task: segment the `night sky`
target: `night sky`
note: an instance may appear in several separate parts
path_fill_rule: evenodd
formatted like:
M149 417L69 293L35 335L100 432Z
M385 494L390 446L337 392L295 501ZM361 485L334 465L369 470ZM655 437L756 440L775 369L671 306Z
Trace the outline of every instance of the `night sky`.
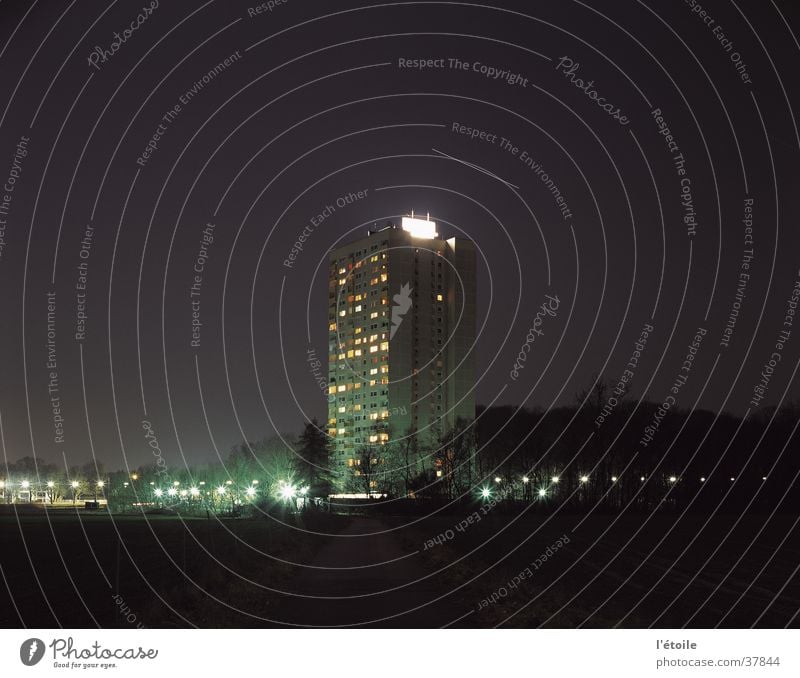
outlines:
M327 361L327 255L331 248L401 215L429 213L443 235L473 238L478 248L476 402L547 408L570 403L601 374L616 382L646 324L654 326L634 375L629 397L663 402L700 327L705 333L675 406L750 414L797 397L800 320L783 325L800 274L798 88L798 10L794 2L705 2L659 2L470 3L420 2L385 4L286 1L260 10L244 2L2 2L0 7L0 56L4 94L0 105L0 277L2 313L0 396L3 452L8 461L31 455L71 466L95 457L113 470L152 462L141 422L150 421L169 466L210 462L241 440L299 431L307 418L326 418L326 399L307 363L308 349ZM558 314L546 317L517 380L510 375L537 312L548 294L559 298ZM750 402L782 329L791 329L762 400ZM305 229L303 251L287 266L290 249ZM734 304L740 309L730 336L723 334Z

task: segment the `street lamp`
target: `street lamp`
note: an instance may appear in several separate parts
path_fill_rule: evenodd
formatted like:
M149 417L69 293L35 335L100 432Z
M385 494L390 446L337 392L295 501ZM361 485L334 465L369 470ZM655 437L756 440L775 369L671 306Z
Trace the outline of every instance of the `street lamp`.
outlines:
M491 491L489 488L485 487L481 489L481 494L482 498L487 499L491 496Z
M551 478L551 482L556 485L559 481L559 476L556 475Z
M589 482L589 477L585 475L584 475L580 477L580 482L584 484Z
M538 491L538 495L540 498L544 498L547 496L547 492L545 488L540 488Z

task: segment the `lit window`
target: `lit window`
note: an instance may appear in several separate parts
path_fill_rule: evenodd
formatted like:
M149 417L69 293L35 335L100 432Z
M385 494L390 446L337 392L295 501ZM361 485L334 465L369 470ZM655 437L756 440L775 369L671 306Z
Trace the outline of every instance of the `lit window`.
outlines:
M360 349L356 349L354 353L356 357L360 357L362 354L362 350Z
M338 392L344 392L346 389L346 385L339 385L337 389Z
M349 350L348 352L347 350L347 357L349 358L353 358L354 356L354 352L353 350Z
M378 368L371 368L370 371L370 375L377 374L378 372Z
M361 306L360 304L355 307L355 312L361 312L362 310L362 304Z
M370 318L373 319L378 317L378 312L373 312L370 314Z
M334 386L330 386L328 390L329 394L334 394L336 391L336 387Z
M388 342L381 342L380 347L381 350L388 350L389 347Z
M362 405L361 404L357 404L355 405L354 406L354 411L359 412L357 411L361 411L362 407Z
M345 359L345 353L339 353L338 355L338 359L341 360Z
M345 428L339 428L338 430L338 434L341 435L345 434Z
M346 406L342 406L338 408L338 412L341 413L345 413L346 411Z
M370 353L374 353L378 351L378 346L376 345L372 345L369 349Z
M336 331L337 327L336 323L334 322L329 324L329 331Z
M344 317L346 314L346 310L342 310L339 312L339 316L341 317Z
M340 278L338 282L339 285L341 286L345 285L346 281L346 278Z
M376 435L370 435L369 440L369 442L377 442L378 440L378 436Z
M372 420L377 420L378 418L378 413L376 412L372 413L370 413L369 418Z
M388 280L388 276L386 273L382 273L384 274L381 274L380 278L382 282L386 282Z
M437 294L437 301L441 302L442 300L443 302L443 295L441 294Z

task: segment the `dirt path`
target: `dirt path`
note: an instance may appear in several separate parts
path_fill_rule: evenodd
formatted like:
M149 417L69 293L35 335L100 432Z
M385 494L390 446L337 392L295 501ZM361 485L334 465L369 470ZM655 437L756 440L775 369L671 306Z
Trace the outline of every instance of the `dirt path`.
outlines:
M403 549L395 532L386 532L387 526L375 518L356 517L352 523L322 548L313 564L317 569L306 569L297 581L295 591L311 597L307 598L290 597L284 601L276 618L289 624L307 626L376 626L398 628L440 627L451 622L463 614L446 598L430 605L425 605L440 595L431 580L413 583L426 575L419 556Z

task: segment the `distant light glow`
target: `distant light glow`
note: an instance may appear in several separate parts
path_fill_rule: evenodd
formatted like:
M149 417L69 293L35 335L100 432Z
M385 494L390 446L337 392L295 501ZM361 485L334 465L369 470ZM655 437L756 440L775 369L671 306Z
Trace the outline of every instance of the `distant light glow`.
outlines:
M216 490L217 494L222 495L224 495L226 491L226 488L223 486L219 486Z
M287 484L282 485L279 491L281 498L287 501L293 498L296 492L296 488L292 485L287 483Z
M735 482L735 477L731 477L730 480L731 482Z
M26 489L30 487L30 482L26 480L23 480L21 483L21 487L24 489Z
M438 234L436 231L436 223L428 220L410 217L402 217L402 229L410 233L412 237L430 239L436 238Z
M100 480L101 481L97 481L97 484L96 482L98 488L103 488L105 484L104 481Z
M641 476L640 479L641 482L644 482L645 481L645 477L643 476Z
M168 489L168 495L170 496L174 496L177 494L177 490L173 487Z
M163 490L162 490L159 488L158 488L154 490L154 492L155 496L160 498L163 494Z
M523 476L522 480L524 484L529 482L529 478L527 476Z
M47 487L49 488L53 488L54 486L54 482L52 481L48 481L47 483Z
M612 476L611 479L612 482L617 482L618 479L617 476Z
M700 480L700 482L705 482L706 480L706 478L705 477L701 477Z
M538 496L542 498L543 498L547 496L547 492L546 489L542 488L541 487L538 491Z
M584 475L580 477L580 482L582 483L586 483L589 481L589 477Z
M188 494L187 490L181 490L179 493L180 497L184 498L187 497Z
M491 496L491 492L489 488L482 488L481 491L481 495L483 498L487 498Z
M256 494L256 490L255 488L251 486L246 489L246 495L251 498L255 496Z
M496 483L500 483L502 479L498 476L494 478L494 479Z
M79 482L77 481L73 481L71 482L71 486L73 489L77 489L79 486Z
M559 481L559 476L556 475L551 478L551 482L555 484L557 484Z
M670 476L669 478L669 482L671 483L675 483L677 480L678 479L674 476Z
M200 490L196 487L192 487L191 489L190 487L190 492L191 496L195 497L199 496L200 492Z
M766 481L767 479L766 475L765 477L764 475L762 478L762 481Z

